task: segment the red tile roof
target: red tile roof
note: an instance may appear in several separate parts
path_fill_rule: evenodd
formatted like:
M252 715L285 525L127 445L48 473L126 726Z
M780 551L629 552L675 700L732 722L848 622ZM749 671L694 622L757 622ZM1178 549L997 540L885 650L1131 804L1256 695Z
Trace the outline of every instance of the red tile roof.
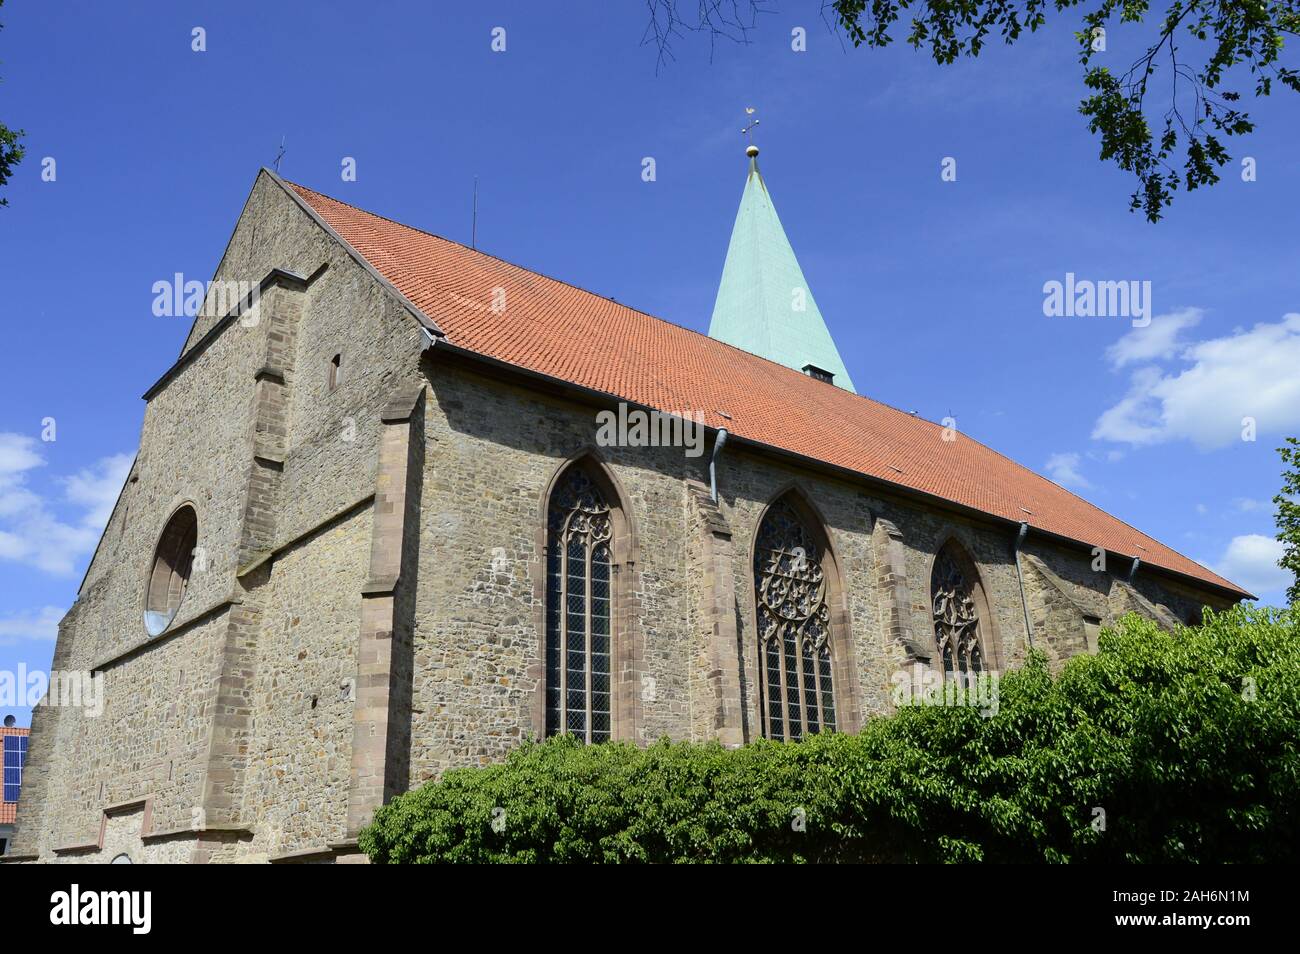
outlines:
M980 511L1152 564L1246 597L1246 591L1060 487L963 434L951 442L942 440L941 426L828 384L706 336L461 245L356 208L296 184L286 183L310 208L443 331L454 346L666 413L703 412L709 427L726 427L730 433ZM505 311L492 310L495 288L505 289Z

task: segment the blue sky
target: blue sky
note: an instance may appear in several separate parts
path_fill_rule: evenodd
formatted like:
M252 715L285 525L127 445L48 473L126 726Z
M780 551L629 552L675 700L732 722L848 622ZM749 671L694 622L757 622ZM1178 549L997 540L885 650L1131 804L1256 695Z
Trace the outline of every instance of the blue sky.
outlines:
M1300 432L1300 316L1294 241L1300 167L1300 102L1287 92L1251 106L1263 130L1234 148L1256 160L1257 181L1243 182L1234 163L1218 188L1179 197L1159 226L1127 212L1128 177L1097 159L1098 145L1075 110L1083 92L1068 19L1009 51L994 45L979 61L941 68L903 44L887 51L844 49L819 18L817 0L777 2L743 47L687 35L657 76L642 4L580 3L305 3L10 3L0 10L0 118L27 131L27 152L0 210L0 281L6 364L0 383L0 670L48 667L56 619L70 604L139 438L143 391L175 360L189 323L151 314L152 284L175 274L210 279L259 166L270 163L284 137L283 176L450 239L468 241L473 177L480 176L480 248L705 332L744 176L743 107L758 106L761 165L790 238L859 392L936 420L952 414L960 428L1276 603L1286 584L1271 543L1280 436ZM1122 318L1045 318L1042 285L1070 273L1084 279L1151 281L1155 320L1143 330ZM1113 31L1102 62L1127 65L1141 37L1133 27ZM1255 417L1259 439L1241 441L1239 420ZM791 50L792 28L807 29L807 52ZM342 158L356 158L357 181L341 181ZM207 51L191 50L192 28L206 30ZM957 181L941 180L943 158L956 159ZM506 29L506 51L491 51L493 28ZM642 158L656 159L656 181L642 181ZM55 181L41 181L44 157L55 160ZM54 441L42 440L45 419L54 419Z

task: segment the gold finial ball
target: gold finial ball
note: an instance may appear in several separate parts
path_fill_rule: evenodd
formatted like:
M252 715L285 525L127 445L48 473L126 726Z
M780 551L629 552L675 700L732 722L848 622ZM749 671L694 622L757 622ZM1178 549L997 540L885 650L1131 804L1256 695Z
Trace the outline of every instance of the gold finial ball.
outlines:
M746 155L752 158L757 156L759 154L759 150L757 146L751 144L747 147L746 151Z

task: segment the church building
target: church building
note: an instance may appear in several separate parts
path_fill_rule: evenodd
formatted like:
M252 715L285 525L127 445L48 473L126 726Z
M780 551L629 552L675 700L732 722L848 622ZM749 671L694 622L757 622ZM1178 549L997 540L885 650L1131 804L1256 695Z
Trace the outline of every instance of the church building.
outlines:
M103 712L61 704L36 707L9 862L358 862L357 836L383 802L454 767L494 763L527 739L569 732L586 741L717 740L727 746L858 730L868 718L893 711L900 675L921 671L956 680L1015 667L1036 649L1054 664L1095 649L1100 628L1133 611L1170 629L1250 596L1231 582L963 434L859 395L785 234L753 148L707 336L260 171L179 358L148 389L139 452L73 605L59 627L53 670L101 674ZM597 441L597 416L623 408L698 425L700 453L662 442ZM248 291L214 309L211 288Z

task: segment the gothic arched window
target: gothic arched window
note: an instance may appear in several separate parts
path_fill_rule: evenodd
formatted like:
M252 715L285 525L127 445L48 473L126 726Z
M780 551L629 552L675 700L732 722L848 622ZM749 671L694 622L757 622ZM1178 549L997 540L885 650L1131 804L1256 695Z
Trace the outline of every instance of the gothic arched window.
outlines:
M808 527L788 501L781 500L769 508L758 531L754 561L754 572L762 695L762 722L764 735L775 740L795 740L819 731L834 731L836 725L830 640L830 620L821 550Z
M934 561L931 579L932 610L937 654L945 679L966 680L988 668L982 643L976 592L977 580L968 576L963 566L967 561L961 559L951 544L941 549Z
M546 654L546 735L570 733L590 743L609 740L611 732L611 611L612 523L610 509L599 489L580 467L575 466L562 476L549 502L547 535Z

